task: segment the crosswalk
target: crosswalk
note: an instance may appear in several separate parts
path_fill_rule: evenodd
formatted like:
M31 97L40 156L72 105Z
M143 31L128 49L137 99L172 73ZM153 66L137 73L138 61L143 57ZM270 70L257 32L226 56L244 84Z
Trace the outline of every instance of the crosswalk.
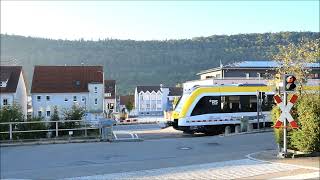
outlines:
M156 169L128 172L107 174L90 176L68 178L68 179L87 180L114 179L139 179L147 180L151 179L158 180L171 179L169 180L202 179L239 179L249 177L257 176L266 174L292 170L301 168L293 165L262 162L256 161L249 159L242 159L238 160L234 160L230 161L218 162L203 164L174 167Z

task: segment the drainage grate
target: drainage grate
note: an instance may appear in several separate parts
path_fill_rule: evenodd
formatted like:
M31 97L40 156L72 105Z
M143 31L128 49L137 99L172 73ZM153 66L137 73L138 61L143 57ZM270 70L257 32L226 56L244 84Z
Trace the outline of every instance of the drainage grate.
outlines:
M221 144L214 142L210 143L206 143L211 146L216 146Z

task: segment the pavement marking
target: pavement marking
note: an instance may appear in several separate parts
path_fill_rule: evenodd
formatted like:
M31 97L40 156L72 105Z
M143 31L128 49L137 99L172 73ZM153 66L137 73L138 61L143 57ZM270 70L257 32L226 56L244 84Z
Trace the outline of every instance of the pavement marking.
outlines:
M176 167L155 169L136 171L119 173L115 173L99 175L76 177L66 178L67 180L71 179L82 180L88 180L111 179L141 179L146 180L153 179L157 179L161 180L166 179L174 180L187 179L237 179L266 174L297 169L301 168L292 165L286 164L278 164L255 161L250 159L240 159L242 160L237 160L218 162L203 164L191 165Z
M320 168L313 167L300 165L292 164L277 162L275 162L264 160L254 158L251 156L258 153L267 152L269 151L260 151L258 152L251 153L245 156L247 157L247 158L252 160L257 161L264 163L270 163L282 165L289 165L294 166L298 168L307 169L320 171Z
M276 178L270 179L273 180L278 180L285 179L289 180L287 179L293 180L298 179L296 180L307 179L315 179L315 178L319 179L320 177L320 176L319 172L312 172L314 173L309 173L301 174L293 176L287 176Z

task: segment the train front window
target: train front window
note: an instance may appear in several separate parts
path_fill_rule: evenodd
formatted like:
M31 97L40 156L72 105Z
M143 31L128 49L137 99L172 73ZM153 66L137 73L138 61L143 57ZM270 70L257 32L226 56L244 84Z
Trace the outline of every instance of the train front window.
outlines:
M189 96L189 94L184 94L179 100L177 104L178 104L175 109L176 112L180 112L182 109L182 107L186 100Z

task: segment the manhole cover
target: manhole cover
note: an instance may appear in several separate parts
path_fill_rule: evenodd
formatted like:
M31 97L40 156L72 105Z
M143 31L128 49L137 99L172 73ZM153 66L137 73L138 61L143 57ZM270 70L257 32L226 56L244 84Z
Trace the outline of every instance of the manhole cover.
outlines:
M184 150L189 150L193 148L189 147L180 147L177 149Z
M219 145L219 143L214 142L212 143L208 143L208 145L215 146Z

